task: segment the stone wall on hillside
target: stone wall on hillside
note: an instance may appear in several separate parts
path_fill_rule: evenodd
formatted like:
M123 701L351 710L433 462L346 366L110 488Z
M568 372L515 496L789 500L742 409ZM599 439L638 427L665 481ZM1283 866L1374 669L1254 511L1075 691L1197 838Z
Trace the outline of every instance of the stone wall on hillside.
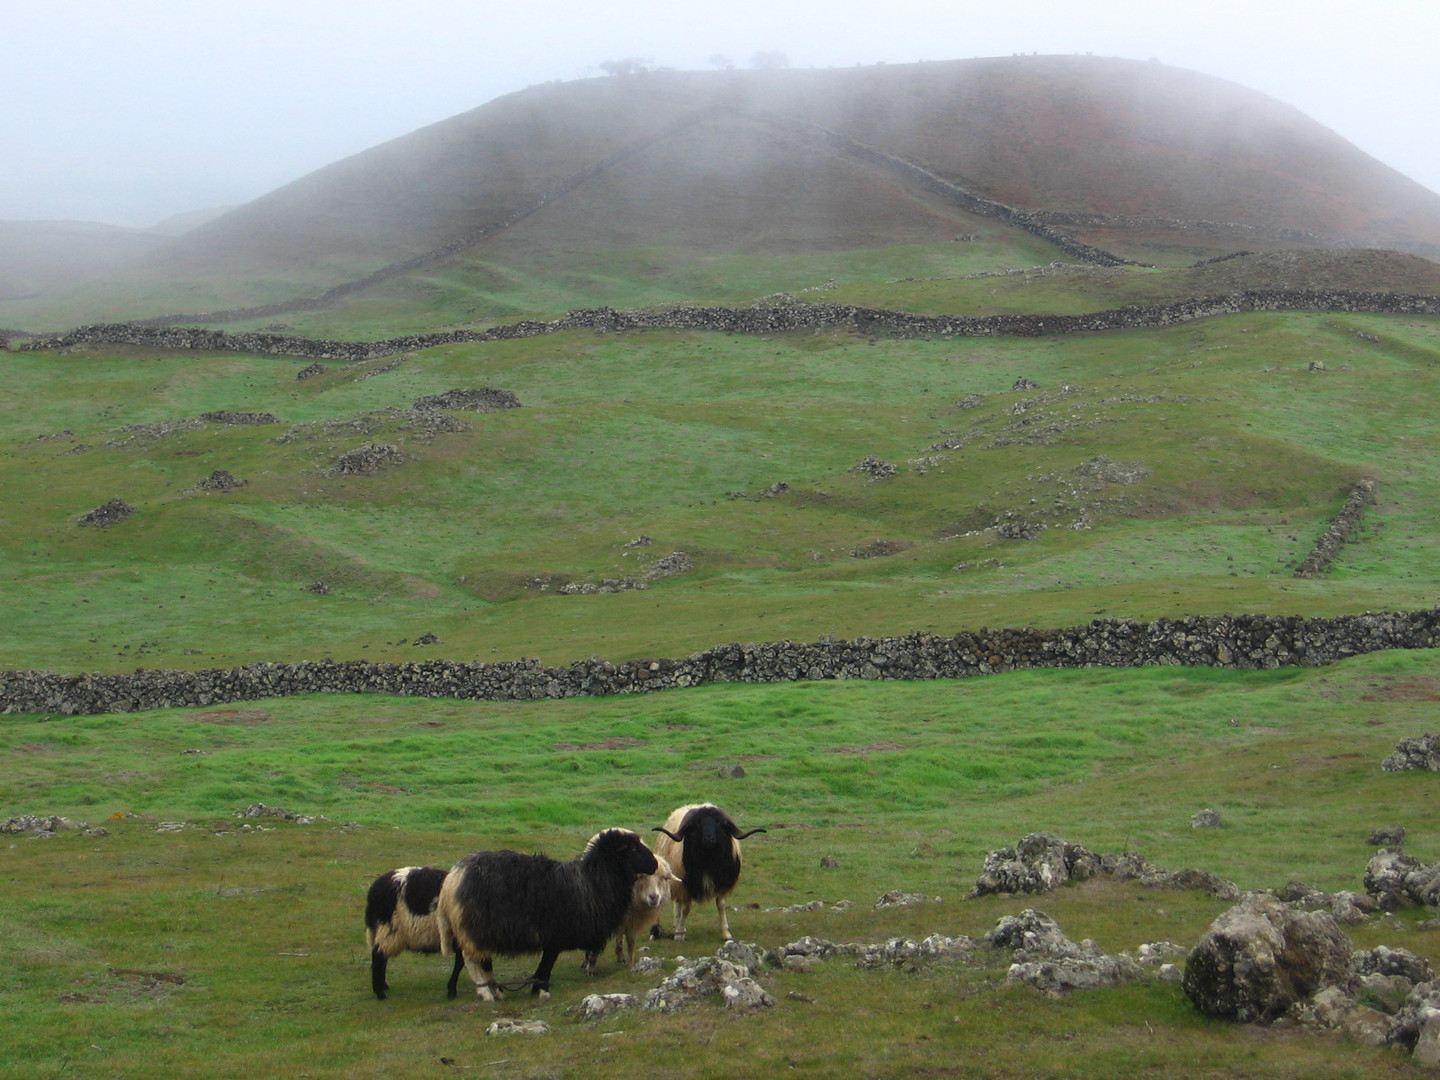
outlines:
M21 351L61 349L84 345L117 344L192 351L241 352L354 362L457 343L511 340L570 330L626 331L676 330L742 334L767 334L798 330L833 328L913 338L943 337L1036 336L1162 327L1209 317L1252 311L1358 312L1409 315L1440 315L1440 297L1347 290L1248 290L1230 294L1151 305L1136 305L1077 315L928 316L842 304L795 303L738 308L678 306L673 308L623 312L608 308L578 309L554 321L527 320L484 330L459 330L413 335L371 342L330 341L270 333L230 333L202 328L125 323L88 326L26 342Z
M1321 618L1257 615L1193 617L1144 623L1108 619L1066 629L969 630L947 638L920 632L901 637L721 645L684 657L611 663L597 658L549 668L534 660L475 663L438 660L395 663L360 661L269 662L202 671L142 670L121 674L67 674L29 670L0 672L0 708L3 712L82 714L174 707L195 707L309 693L361 693L488 700L526 700L629 693L728 682L767 683L807 680L959 678L1026 669L1176 665L1250 669L1322 665L1371 651L1440 646L1440 609Z

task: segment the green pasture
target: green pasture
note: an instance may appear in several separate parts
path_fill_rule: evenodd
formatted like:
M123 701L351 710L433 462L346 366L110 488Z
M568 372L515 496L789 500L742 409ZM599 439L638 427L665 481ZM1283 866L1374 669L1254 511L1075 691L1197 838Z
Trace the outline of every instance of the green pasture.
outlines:
M631 1076L639 1065L687 1076L751 1076L778 1068L812 1076L947 1074L972 1077L1183 1076L1352 1077L1423 1075L1397 1054L1285 1028L1245 1028L1199 1016L1176 986L1155 981L1053 999L1005 981L1008 952L873 971L832 959L808 973L770 971L762 980L778 1005L760 1015L739 1015L709 1001L668 1016L635 1011L585 1025L566 1012L589 992L644 993L660 979L619 970L608 955L593 980L562 956L549 1002L445 1000L446 960L406 954L391 964L389 1001L372 998L361 918L368 881L394 865L446 865L470 849L507 847L571 858L596 829L617 824L648 833L675 804L711 798L763 833L745 842L746 870L730 916L737 937L771 949L809 934L840 942L983 933L1002 915L1035 906L1111 953L1161 939L1191 946L1225 904L1208 896L1096 880L1047 895L965 899L988 850L1044 829L1098 851L1138 851L1161 867L1210 869L1246 888L1280 888L1297 879L1327 890L1359 889L1372 827L1404 822L1412 854L1437 858L1440 813L1426 774L1385 774L1377 765L1398 739L1428 729L1440 689L1440 659L1427 652L1390 652L1322 669L1242 673L1204 669L1041 671L954 682L731 685L612 699L511 704L330 695L97 717L7 716L0 723L0 812L67 815L108 835L5 836L0 853L10 895L0 919L8 957L0 982L0 1076L380 1077L447 1074L462 1066L502 1077ZM1357 946L1401 945L1440 963L1440 938L1415 911L1350 928ZM650 945L667 962L719 946L713 910L694 916L690 940ZM554 1028L546 1038L486 1038L485 1027L500 1016L546 1019ZM324 818L312 825L236 816L254 802ZM939 901L877 911L875 898L898 887ZM1222 815L1217 829L1192 829L1188 817L1207 806ZM529 957L500 961L502 978L528 973ZM818 899L823 910L784 912Z
M1315 614L1433 605L1440 591L1440 559L1431 525L1440 490L1434 409L1440 329L1432 318L1250 313L1161 330L1018 340L898 340L806 331L763 339L691 333L581 334L426 349L389 371L377 360L297 381L297 359L108 348L6 356L13 392L0 403L0 587L9 602L0 666L78 670L224 665L261 659L539 656L546 661L683 654L718 643L1015 625L1074 625L1102 615L1138 618L1245 611ZM1360 477L1379 481L1377 501L1329 574L1309 582L1291 576ZM435 433L405 411L420 395L482 385L515 391L523 408L451 415L465 430ZM335 474L340 454L367 444L395 445L403 463L368 475ZM138 512L110 528L82 528L79 517L117 496ZM276 425L209 425L193 419L212 410L273 413ZM680 550L692 560L689 573L646 580L646 566ZM1132 484L1083 475L1100 458L1135 468ZM221 467L247 483L232 492L206 493L194 485ZM610 579L649 586L594 596L557 594ZM853 469L872 454L897 468L879 482ZM1007 519L1035 526L1030 539L1003 539L992 526Z

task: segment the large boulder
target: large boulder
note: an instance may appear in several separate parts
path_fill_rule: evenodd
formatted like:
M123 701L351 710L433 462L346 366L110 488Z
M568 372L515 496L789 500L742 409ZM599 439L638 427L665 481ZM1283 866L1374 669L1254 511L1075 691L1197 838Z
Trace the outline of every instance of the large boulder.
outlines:
M1181 984L1194 1005L1205 1014L1244 1022L1273 1019L1324 986L1349 986L1355 978L1354 947L1328 912L1300 912L1272 896L1254 893L1216 919L1191 952Z
M1421 736L1401 739L1397 744L1395 750L1382 761L1381 768L1386 771L1402 771L1411 770L1440 771L1440 734L1428 733Z
M1425 864L1418 859L1394 849L1386 849L1379 852L1368 861L1362 880L1366 891L1386 910L1393 911L1412 906L1434 906L1440 903L1440 864Z

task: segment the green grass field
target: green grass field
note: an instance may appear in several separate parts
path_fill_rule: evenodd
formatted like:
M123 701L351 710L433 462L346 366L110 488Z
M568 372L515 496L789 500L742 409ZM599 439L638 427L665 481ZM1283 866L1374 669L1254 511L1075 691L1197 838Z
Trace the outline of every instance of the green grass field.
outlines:
M954 683L727 686L620 700L509 704L314 697L235 707L78 718L8 717L0 728L4 807L105 825L109 836L6 837L0 852L11 895L0 920L9 948L0 1001L11 1022L0 1035L0 1076L245 1076L374 1077L449 1073L441 1059L507 1077L632 1075L639 1063L685 1076L747 1076L780 1067L815 1076L944 1074L998 1077L1263 1075L1281 1077L1420 1076L1399 1055L1284 1028L1250 1029L1199 1017L1176 986L1151 981L1054 1000L1004 980L1010 954L981 947L973 961L939 961L877 972L837 958L808 973L770 971L762 982L779 1003L761 1015L740 1015L710 1001L667 1016L639 1011L584 1025L565 1011L590 992L644 993L660 979L619 970L608 955L592 980L564 955L546 1004L521 995L494 1006L444 998L447 961L406 954L391 964L389 1001L371 996L361 914L368 881L393 865L447 864L470 849L508 847L570 857L603 825L649 830L680 802L710 797L768 833L751 838L730 921L738 938L773 948L807 934L842 941L985 933L1001 915L1036 906L1111 953L1161 939L1191 945L1226 904L1206 896L1095 881L1044 896L964 899L989 849L1045 828L1098 851L1137 850L1164 868L1202 867L1254 889L1303 880L1325 889L1358 888L1371 827L1403 821L1415 855L1436 856L1440 819L1426 775L1382 773L1377 764L1397 740L1428 725L1440 687L1440 660L1426 652L1373 655L1322 670L1253 673L1164 669L1022 673ZM1400 945L1440 962L1437 931L1415 929L1416 911L1351 929L1356 946ZM653 942L654 956L705 955L719 944L713 911L696 912L688 942ZM486 1039L485 1027L499 1016L546 1019L555 1030L546 1038ZM234 816L255 801L329 819L307 826ZM875 911L873 900L894 887L940 897L939 903ZM812 900L856 902L849 911L780 912ZM1191 829L1188 816L1205 806L1222 814L1219 829ZM499 962L505 979L529 972L524 958ZM742 764L744 777L719 779L727 764Z
M391 660L680 656L715 644L1244 612L1321 615L1431 606L1440 598L1436 395L1440 319L1314 314L1245 314L1153 331L1020 340L893 340L835 331L748 338L693 333L563 334L521 341L451 346L295 378L307 360L110 348L4 355L11 392L0 398L0 667L109 672L316 658ZM747 871L730 920L738 936L774 948L808 933L843 942L986 932L999 916L1036 905L1110 952L1165 938L1190 946L1225 905L1207 896L1096 882L1044 896L964 900L988 850L1044 828L1098 851L1138 850L1164 868L1201 867L1249 887L1359 888L1370 828L1403 821L1420 858L1436 859L1439 816L1426 775L1381 773L1384 754L1433 723L1440 658L1395 652L1310 671L1046 671L950 682L719 686L618 699L511 704L327 696L103 717L0 717L0 814L64 814L110 832L0 841L11 901L4 907L0 1077L396 1077L470 1071L491 1077L754 1076L1150 1077L1360 1077L1421 1075L1400 1056L1282 1027L1244 1028L1200 1018L1177 987L1153 981L1054 1000L1005 982L1008 953L873 972L841 960L765 978L778 1007L747 1017L710 1005L580 1025L565 1011L586 994L654 986L606 961L594 980L562 957L551 1002L444 1000L445 961L406 955L392 965L390 1001L370 995L362 919L365 886L381 871L501 846L571 857L599 827L652 828L677 804L708 797L769 832L746 841ZM341 310L284 317L299 332L357 339L602 303L742 302L774 292L923 311L1081 311L1193 292L1200 270L974 274L1049 264L1054 253L986 242L818 257L681 257L659 250L541 273L465 260L366 294ZM1378 481L1377 500L1326 576L1292 577L1358 479ZM464 429L442 432L407 411L419 396L481 386L514 391L523 408L455 416ZM1399 944L1440 962L1440 940L1415 911L1352 928L1356 945ZM366 476L335 473L341 454L367 444L394 444L401 463ZM565 596L564 587L639 579L674 551L693 567L619 592ZM556 1028L546 1039L486 1039L494 1016L544 1017ZM700 913L689 942L653 945L667 961L718 946L713 913ZM254 801L326 818L310 826L236 819ZM80 516L117 496L137 511L108 529L79 526ZM942 897L942 903L877 912L873 900L893 887ZM213 410L274 413L276 425L224 425L194 419ZM229 493L195 488L217 468L246 482ZM1219 830L1190 829L1189 815L1210 806L1223 815ZM873 454L897 469L874 483L855 467ZM847 912L778 910L815 900L856 902ZM996 522L1022 523L1031 539L1004 539Z

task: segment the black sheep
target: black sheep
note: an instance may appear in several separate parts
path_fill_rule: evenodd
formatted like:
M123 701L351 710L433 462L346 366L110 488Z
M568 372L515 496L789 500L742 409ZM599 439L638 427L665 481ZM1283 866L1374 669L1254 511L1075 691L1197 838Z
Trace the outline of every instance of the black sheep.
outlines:
M598 953L626 918L636 877L657 872L658 861L634 831L611 828L593 836L578 859L567 862L509 851L475 852L460 859L444 879L437 908L441 949L448 955L455 952L458 961L448 984L448 996L456 997L460 962L464 963L483 1000L495 1000L501 992L493 977L492 957L541 952L541 959L530 981L533 994L548 993L552 968L560 952L573 949Z
M732 940L724 899L734 890L741 871L741 839L766 830L759 828L742 833L729 814L713 803L684 805L673 811L664 825L654 830L663 834L656 844L656 855L667 859L679 880L672 883L671 894L675 905L674 938L682 941L687 935L685 924L692 902L714 898L719 915L721 940Z
M384 1000L388 989L386 974L388 960L407 950L431 954L440 952L440 938L436 910L440 889L447 872L435 867L404 867L381 874L369 888L365 916L367 944L371 951L372 988L377 998Z

